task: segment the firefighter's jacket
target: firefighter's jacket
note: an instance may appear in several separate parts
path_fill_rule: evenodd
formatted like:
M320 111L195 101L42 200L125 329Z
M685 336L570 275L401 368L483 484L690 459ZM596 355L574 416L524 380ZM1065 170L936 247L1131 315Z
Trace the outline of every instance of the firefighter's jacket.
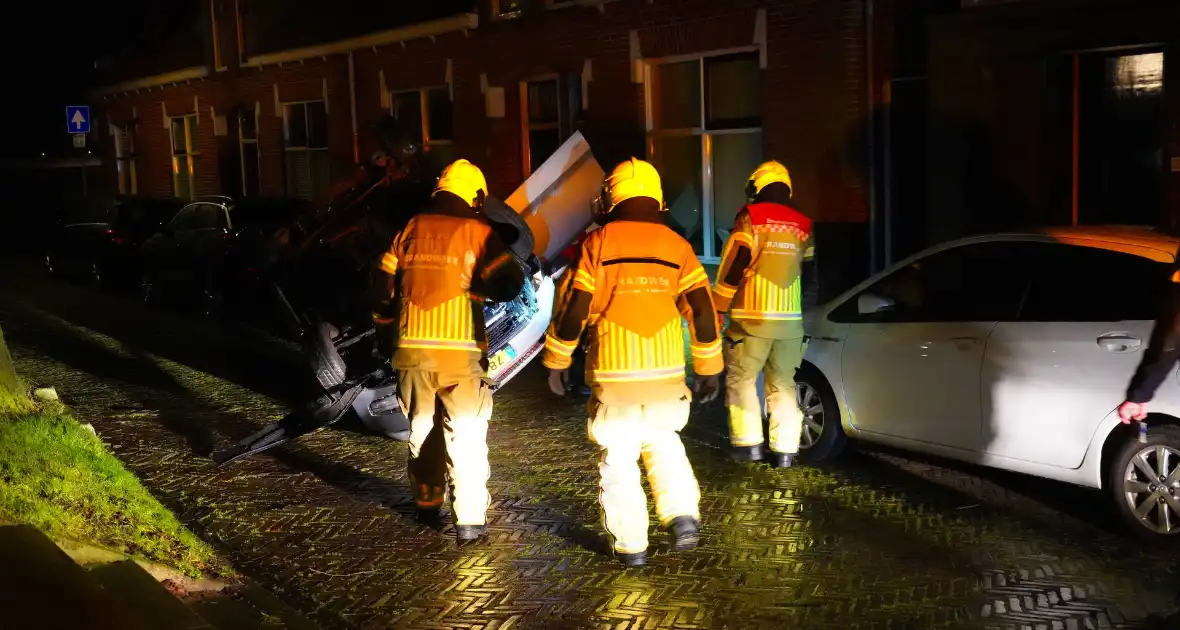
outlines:
M743 208L736 217L734 227L724 248L713 296L718 312L728 314L733 324L749 335L762 338L787 339L803 337L801 281L803 262L813 257L811 220L791 207L776 203L754 203Z
M442 191L434 196L430 209L415 216L395 238L381 260L374 322L385 335L394 338L393 367L397 369L441 370L471 365L486 358L487 344L483 308L485 300L508 301L518 297L525 280L522 269L487 221L455 195Z
M1160 313L1155 322L1150 341L1141 361L1129 384L1125 400L1138 403L1150 402L1158 388L1180 359L1180 251L1178 251L1169 282L1160 289L1165 292Z
M683 397L685 390L685 353L682 317L688 320L693 368L697 375L717 375L724 369L717 321L708 289L708 279L689 243L666 224L656 204L623 202L615 208L608 223L585 238L559 289L559 298L546 339L542 363L550 369L568 369L582 333L587 328L586 378L596 400L607 405L641 404Z

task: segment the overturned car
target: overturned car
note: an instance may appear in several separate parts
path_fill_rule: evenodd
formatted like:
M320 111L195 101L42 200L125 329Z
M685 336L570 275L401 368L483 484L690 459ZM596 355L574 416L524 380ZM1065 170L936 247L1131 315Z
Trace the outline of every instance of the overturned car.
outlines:
M290 326L290 332L301 340L309 369L309 402L286 417L214 455L215 462L224 463L263 451L340 420L351 409L367 428L404 442L409 436L409 423L398 404L396 375L380 352L371 318L372 280L376 265L392 239L416 211L426 206L438 174L416 148L385 140L384 149L396 165L375 177L361 177L326 206L307 213L277 235L265 262L268 289ZM529 278L515 300L485 305L488 348L486 380L493 389L503 386L539 354L552 311L556 279L566 268L561 253L594 222L593 204L605 175L580 133L576 133L505 201L488 197L484 212Z

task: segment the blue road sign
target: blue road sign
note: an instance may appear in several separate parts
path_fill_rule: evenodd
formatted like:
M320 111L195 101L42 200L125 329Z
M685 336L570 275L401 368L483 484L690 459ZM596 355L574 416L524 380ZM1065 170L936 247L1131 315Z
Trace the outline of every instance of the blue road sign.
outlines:
M75 106L66 106L67 128L68 133L89 133L91 124L89 106Z

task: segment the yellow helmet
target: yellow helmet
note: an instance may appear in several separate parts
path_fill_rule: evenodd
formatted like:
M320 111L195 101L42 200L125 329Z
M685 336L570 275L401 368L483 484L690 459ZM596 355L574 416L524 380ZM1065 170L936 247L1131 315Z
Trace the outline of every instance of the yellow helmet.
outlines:
M482 192L485 197L488 193L486 179L481 170L466 159L459 159L447 166L442 172L433 191L432 195L442 191L453 193L474 207Z
M643 160L632 158L617 165L604 182L601 202L606 213L612 211L617 204L632 198L643 197L655 199L663 210L663 193L660 177L654 166Z
M794 192L789 171L786 167L777 161L771 160L758 166L750 176L747 183L747 195L752 199L767 186L774 183L783 183Z

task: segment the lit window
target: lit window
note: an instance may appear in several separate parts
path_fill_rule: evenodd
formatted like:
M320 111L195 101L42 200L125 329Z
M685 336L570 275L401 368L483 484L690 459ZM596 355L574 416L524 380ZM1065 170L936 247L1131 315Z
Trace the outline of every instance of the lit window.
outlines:
M1116 90L1135 93L1144 92L1157 92L1163 89L1163 78L1164 54L1160 52L1143 54L1127 55L1111 58L1108 62L1108 73L1112 83Z
M135 163L134 142L132 132L132 123L112 128L115 144L116 170L118 181L118 190L121 195L137 195L137 181Z
M500 19L509 19L518 17L521 15L524 3L523 0L492 0L493 16Z
M522 146L524 174L526 178L538 169L577 129L582 117L581 74L573 73L562 76L556 75L521 82L521 96Z
M246 196L256 196L260 194L260 154L257 136L257 122L256 113L253 108L241 108L238 112L238 125L239 145L242 175L242 194Z
M174 193L177 198L190 200L195 198L195 159L199 154L196 145L198 127L196 114L170 118L171 126L172 162L174 185Z

